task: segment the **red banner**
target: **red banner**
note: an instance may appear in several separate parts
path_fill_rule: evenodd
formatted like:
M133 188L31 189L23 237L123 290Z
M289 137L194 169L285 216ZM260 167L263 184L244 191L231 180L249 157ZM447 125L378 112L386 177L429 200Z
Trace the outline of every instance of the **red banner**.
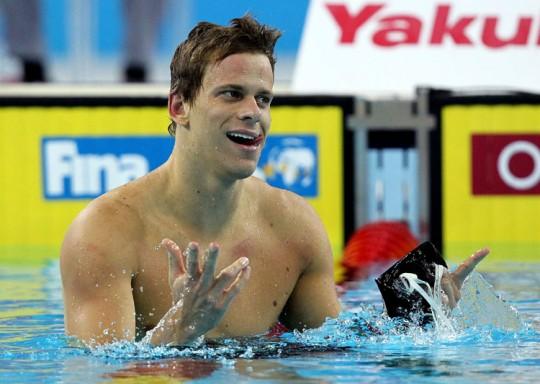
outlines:
M540 134L474 134L471 136L472 142L472 195L533 195L540 194Z

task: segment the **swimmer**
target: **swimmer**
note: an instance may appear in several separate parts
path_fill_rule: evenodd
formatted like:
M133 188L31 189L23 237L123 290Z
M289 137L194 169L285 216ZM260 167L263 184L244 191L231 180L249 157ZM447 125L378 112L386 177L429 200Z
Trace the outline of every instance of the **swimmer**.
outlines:
M66 333L91 346L122 340L137 340L143 338L153 345L188 345L203 336L209 339L264 334L278 322L291 329L317 328L328 318L338 317L340 307L333 279L333 261L330 245L322 223L308 203L293 193L272 187L252 176L254 172L270 127L270 107L273 96L274 68L274 46L281 33L244 15L225 27L204 22L197 25L176 51L171 62L171 87L168 101L169 131L176 139L170 158L157 169L92 201L76 218L66 234L61 251L61 270L64 293ZM484 255L476 255L464 264L446 285L449 297L456 299L462 279Z

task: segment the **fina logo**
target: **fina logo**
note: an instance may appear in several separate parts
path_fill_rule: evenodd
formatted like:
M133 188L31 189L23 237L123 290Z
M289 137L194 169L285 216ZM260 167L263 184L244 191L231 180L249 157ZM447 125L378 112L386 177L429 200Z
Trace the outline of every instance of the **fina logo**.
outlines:
M83 199L94 198L108 191L144 175L164 162L172 148L173 142L168 136L142 137L51 137L42 139L42 155L44 190L45 199Z
M267 138L255 175L260 178L266 181L273 186L290 190L304 197L316 197L318 194L318 158L317 137L314 135L272 135Z

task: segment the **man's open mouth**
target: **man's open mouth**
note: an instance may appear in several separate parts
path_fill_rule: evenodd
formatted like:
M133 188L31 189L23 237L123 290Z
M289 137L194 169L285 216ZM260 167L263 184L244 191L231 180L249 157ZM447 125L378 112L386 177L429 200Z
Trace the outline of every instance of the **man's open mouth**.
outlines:
M229 132L225 135L232 141L238 144L249 146L256 146L260 144L261 143L263 139L263 135L261 133L257 136L253 136L248 134L236 132Z

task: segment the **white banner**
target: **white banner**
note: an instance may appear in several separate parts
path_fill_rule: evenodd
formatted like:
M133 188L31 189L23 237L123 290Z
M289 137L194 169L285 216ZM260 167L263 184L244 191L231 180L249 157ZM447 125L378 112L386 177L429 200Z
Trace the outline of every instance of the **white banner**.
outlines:
M540 91L540 0L534 0L380 0L311 0L307 16L293 80L293 90L302 93L348 94L385 93L412 94L416 86L463 88L496 88Z

